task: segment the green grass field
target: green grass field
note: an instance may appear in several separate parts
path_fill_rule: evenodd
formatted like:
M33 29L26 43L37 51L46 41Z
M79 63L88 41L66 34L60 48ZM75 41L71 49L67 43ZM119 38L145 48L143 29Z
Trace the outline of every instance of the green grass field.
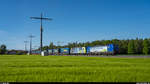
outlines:
M99 57L94 57L74 56L40 56L32 55L34 56L22 55L1 55L0 58L0 82L150 82L150 58L119 58Z

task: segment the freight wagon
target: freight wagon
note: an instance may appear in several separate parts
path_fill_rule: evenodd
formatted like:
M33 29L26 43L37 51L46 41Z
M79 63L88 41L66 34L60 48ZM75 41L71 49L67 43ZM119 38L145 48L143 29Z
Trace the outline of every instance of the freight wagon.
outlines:
M86 53L86 47L74 47L76 48L71 48L70 50L70 54L73 55L85 55Z
M53 55L59 55L60 51L60 49L52 49L53 53Z
M48 55L53 55L53 49L49 49L48 51Z
M32 53L34 55L39 55L40 53L40 51L38 50L33 50Z
M59 54L64 55L69 55L70 53L70 48L60 48L60 50Z

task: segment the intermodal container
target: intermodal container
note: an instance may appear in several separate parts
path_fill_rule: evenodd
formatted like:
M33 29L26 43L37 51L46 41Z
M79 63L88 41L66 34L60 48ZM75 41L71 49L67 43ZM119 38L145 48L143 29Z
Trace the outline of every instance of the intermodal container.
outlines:
M60 48L60 53L63 54L69 54L70 50L69 48Z
M49 55L52 55L53 53L53 49L49 49L48 52Z
M53 54L59 54L59 49L53 49Z
M86 47L78 47L74 48L71 48L70 53L75 54L81 54L79 53L83 54L81 53L86 53Z

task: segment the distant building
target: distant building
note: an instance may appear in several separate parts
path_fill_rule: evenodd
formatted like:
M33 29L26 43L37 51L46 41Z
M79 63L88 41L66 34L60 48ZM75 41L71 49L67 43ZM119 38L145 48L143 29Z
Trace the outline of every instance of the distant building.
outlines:
M7 54L12 55L20 55L27 54L28 51L20 50L9 50L8 49Z

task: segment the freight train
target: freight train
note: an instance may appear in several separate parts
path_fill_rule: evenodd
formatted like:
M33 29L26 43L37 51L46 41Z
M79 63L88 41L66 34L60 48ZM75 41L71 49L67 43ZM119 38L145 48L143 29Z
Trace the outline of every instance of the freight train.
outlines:
M118 49L119 50L117 45L111 44L107 44L109 45L99 45L95 46L81 47L68 48L64 48L52 49L45 50L46 53L47 51L48 55L113 55L118 53ZM40 52L38 51L33 51L32 54L40 54Z

